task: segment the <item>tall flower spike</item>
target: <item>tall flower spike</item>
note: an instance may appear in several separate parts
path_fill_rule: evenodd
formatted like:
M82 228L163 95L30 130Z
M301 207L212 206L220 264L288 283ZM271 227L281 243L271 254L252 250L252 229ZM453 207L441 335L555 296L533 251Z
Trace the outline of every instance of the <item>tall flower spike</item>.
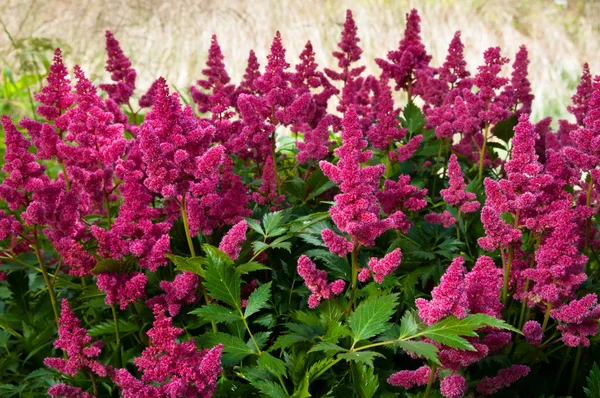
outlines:
M158 305L162 311L168 311L171 316L177 315L183 305L194 303L198 298L196 291L198 287L198 276L190 272L184 272L177 275L171 283L165 280L160 282L160 287L166 293L152 298L146 301L146 305L151 308L153 308Z
M450 157L448 169L449 181L449 188L440 190L440 193L448 205L457 207L462 213L468 213L476 211L480 205L476 200L476 196L474 193L465 191L466 185L464 181L464 176L457 158L453 153Z
M378 58L375 60L377 64L382 70L383 75L395 80L396 83L395 90L409 90L413 82L415 70L428 68L431 57L426 51L420 36L421 30L420 26L421 20L416 9L412 9L410 13L406 15L406 27L403 39L400 41L398 49L389 52L387 56L388 61Z
M110 84L101 84L99 87L108 94L110 98L119 104L127 104L129 101L135 89L136 71L132 68L132 64L128 57L123 52L119 43L111 32L106 30L106 50L108 55L108 59L106 65L106 71L111 73L111 79L116 83Z
M63 62L62 53L59 47L54 51L54 58L47 77L48 84L42 88L41 92L35 95L35 99L43 104L37 108L37 113L49 120L54 120L62 114L66 110L73 105L75 98L70 85L70 81L68 77L68 72Z
M433 298L428 301L422 298L415 299L415 304L419 312L420 317L426 324L431 325L449 315L454 315L459 318L463 318L467 315L468 301L468 296L465 290L465 274L464 259L461 257L456 257L452 262L440 280L439 285L434 288L431 294Z
M497 376L491 378L489 377L484 377L477 387L477 391L484 396L493 394L497 392L501 389L509 386L521 378L526 376L530 372L530 368L524 365L514 365L509 368L503 369L498 372Z
M591 75L588 63L584 63L582 73L576 92L571 99L573 104L567 107L568 111L575 116L578 126L584 126L584 119L587 112L589 101L593 92L592 81L592 75Z
M526 113L527 114L531 113L531 107L534 96L531 92L531 85L528 79L528 68L529 62L527 48L523 45L522 45L516 55L511 76L511 88L514 92L515 109L520 105L521 106L517 110L518 114Z
M353 79L359 76L365 70L366 66L351 68L352 64L360 60L362 51L358 44L361 41L357 34L358 29L355 23L351 10L346 10L346 17L341 36L341 40L338 44L338 48L342 51L335 51L331 54L338 60L339 73L327 68L324 70L327 76L333 80L340 81L347 83L349 79Z
M94 358L99 356L104 343L100 341L92 343L92 339L88 334L86 330L80 326L81 322L72 311L67 300L64 298L61 304L62 309L59 321L58 339L54 342L54 346L65 351L68 359L47 357L44 361L44 365L54 368L63 373L74 376L81 370L91 371L99 376L104 377L108 374L105 366Z
M219 250L225 252L228 256L234 260L238 259L241 249L241 245L246 239L246 234L248 225L246 221L242 220L233 226L222 239L219 245Z
M504 306L500 301L500 293L503 283L502 270L496 266L492 258L486 256L482 256L477 259L474 267L465 277L465 287L470 313L475 314L479 313L501 318L501 312Z
M328 284L327 281L327 274L325 271L317 269L315 264L307 256L303 255L298 259L297 272L303 278L307 287L311 292L308 302L309 308L316 308L322 299L328 299L334 296L341 294L345 286L345 282L340 279Z
M100 273L97 277L97 283L98 289L106 293L105 302L108 306L118 304L121 310L125 310L129 303L134 303L145 296L145 290L147 279L145 274L137 272L131 273Z
M562 332L562 339L565 344L570 347L581 346L590 346L590 341L588 336L595 336L598 332L598 322L600 318L600 306L596 294L588 294L579 300L575 300L556 309L551 310L551 316L558 321L563 323L556 328Z
M457 31L450 42L447 55L445 61L439 70L440 78L447 82L448 84L455 85L459 81L467 78L470 76L470 72L466 68L467 63L464 58L464 46L461 40L461 32Z
M402 370L391 375L386 381L391 385L404 387L405 389L409 389L413 387L418 386L426 385L430 377L431 372L431 368L425 365L415 370Z

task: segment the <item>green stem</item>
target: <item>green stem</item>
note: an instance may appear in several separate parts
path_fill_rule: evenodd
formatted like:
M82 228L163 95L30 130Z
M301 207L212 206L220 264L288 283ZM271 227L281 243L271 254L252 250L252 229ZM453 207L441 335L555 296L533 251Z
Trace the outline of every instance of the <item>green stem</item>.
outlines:
M89 371L87 371L92 383L93 391L94 396L98 397L98 391L96 383L95 378L92 372L88 370Z
M460 240L460 226L461 212L459 209L458 211L456 224L457 234L457 240Z
M278 170L277 158L276 153L276 135L274 130L273 132L270 139L271 143L271 153L274 171L276 179L277 187L277 191L278 195L281 195L281 184L279 175Z
M572 390L575 382L575 380L577 377L578 368L580 363L583 351L583 346L578 346L577 351L575 359L572 370L569 386L568 391L568 395L571 395Z
M553 390L556 390L558 386L565 368L569 360L570 354L572 347L568 347L567 350L563 356L559 370L555 379Z
M436 162L437 165L440 162L443 146L444 139L440 139L440 143L437 157Z
M480 153L479 166L479 170L478 177L479 175L479 180L482 181L483 168L485 156L485 153L487 142L490 124L488 123L485 128L484 134L484 138L482 146Z
M238 306L237 308L245 327L248 332L251 339L257 351L258 355L261 355L262 353L251 331L244 315L240 307Z
M116 305L112 304L111 307L114 323L114 327L116 339L116 346L117 358L119 366L123 365L122 364L121 362L120 347L120 336L118 322L118 318L115 306Z
M348 314L353 307L355 294L357 288L358 276L358 259L359 245L355 240L353 250L351 256L352 274L351 295L347 310Z
M586 265L586 272L588 271L589 265L589 245L590 237L589 237L591 230L591 223L593 219L589 218L586 220L585 229L584 254L588 257L588 261ZM591 197L593 190L593 180L590 174L589 179L588 188L586 194L586 206L590 207L591 201Z
M41 256L41 253L39 248L39 244L37 230L37 225L34 225L34 229L33 231L34 235L34 239L33 244L36 257L45 282L49 292L50 298L54 313L56 322L58 328L59 324L58 322L60 316L59 314L56 296L47 271Z
M447 145L445 145L445 157L444 161L443 178L446 178L447 173L448 169L449 158L450 146L451 145L450 140L447 140Z
M542 327L543 332L545 332L548 322L552 305L551 303L547 303L547 307L546 308L543 322Z
M431 370L427 385L426 390L424 394L423 398L428 398L434 381L435 379L436 368L436 364L434 364L431 366Z

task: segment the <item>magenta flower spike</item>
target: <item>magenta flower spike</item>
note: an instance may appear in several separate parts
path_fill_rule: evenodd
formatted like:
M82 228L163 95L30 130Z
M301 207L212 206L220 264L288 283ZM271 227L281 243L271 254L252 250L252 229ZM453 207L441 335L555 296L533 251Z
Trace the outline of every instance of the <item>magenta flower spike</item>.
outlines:
M110 84L101 84L99 87L108 94L108 96L118 104L128 104L131 97L135 89L135 82L137 74L135 69L132 68L132 64L128 57L123 52L119 43L111 32L106 30L106 49L108 56L106 67L106 71L111 73L111 80L116 83Z
M237 260L239 256L241 250L241 246L246 239L246 234L248 226L244 219L233 226L222 239L219 245L219 249L227 254L231 258L234 260Z
M35 99L42 104L37 109L37 113L46 119L52 121L59 117L63 113L72 106L75 100L68 76L68 72L63 62L62 53L59 47L54 51L54 58L47 77L48 84L42 88L41 92L35 95Z

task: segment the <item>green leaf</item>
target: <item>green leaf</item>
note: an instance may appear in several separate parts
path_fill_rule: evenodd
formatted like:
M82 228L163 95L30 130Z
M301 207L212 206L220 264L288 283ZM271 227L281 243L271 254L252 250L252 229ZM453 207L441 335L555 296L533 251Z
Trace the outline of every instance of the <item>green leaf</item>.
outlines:
M360 363L351 363L350 368L354 389L359 398L373 398L379 387L378 377L374 374L374 368L366 366Z
M258 233L263 236L267 236L266 235L259 223L252 219L248 218L246 219L245 219L249 227L251 228Z
M266 307L271 295L272 282L269 282L260 286L249 296L247 304L244 315L246 318Z
M320 342L308 351L309 353L314 352L337 352L348 351L348 350L335 344L326 342Z
M414 354L420 357L424 357L424 358L437 364L440 364L437 354L439 350L435 345L428 343L417 341L403 341L398 343L398 345L410 354Z
M241 312L241 299L240 292L241 280L240 276L235 270L231 264L231 260L226 261L217 254L213 252L207 256L207 266L204 285L211 296L218 300L226 303ZM225 256L229 259L227 255L221 252Z
M92 270L92 274L97 275L101 273L127 273L133 267L135 259L131 257L124 262L110 258L99 260Z
M394 313L397 304L398 294L392 294L384 296L376 297L368 299L360 304L354 312L349 317L348 322L353 334L355 342L373 337L382 332L388 327L387 322Z
M419 328L420 322L417 312L414 309L409 311L405 312L401 320L400 329L400 334L399 338L403 338L411 336L417 333Z
M115 332L114 324L114 320L111 319L93 326L92 328L88 330L88 334L92 337L98 337L98 336L114 334ZM123 319L119 319L118 322L119 332L121 336L126 333L134 332L138 331L138 326L134 323Z
M258 389L265 396L272 398L286 398L290 397L286 394L281 385L275 383L270 381L265 380L257 381L251 384Z
M205 261L209 264L224 264L233 265L234 261L227 254L220 250L218 248L208 244L204 244L202 247L207 256Z
M467 315L465 318L459 319L454 316L447 317L423 330L420 334L435 341L449 346L455 348L472 351L476 351L474 347L465 339L460 336L477 336L476 330L486 326L491 326L509 330L521 334L519 330L513 327L502 320L483 314Z
M205 320L218 323L223 322L233 322L241 320L239 313L235 312L228 308L215 304L208 304L194 310L189 313L194 314Z
M174 263L176 271L189 272L193 273L202 277L204 277L204 269L201 267L206 260L201 257L184 257L170 254L166 256Z
M382 354L374 351L356 351L354 352L350 352L339 354L337 358L347 359L345 360L350 361L359 362L371 367L373 366L373 361L376 357L380 357L385 358Z
M306 197L306 201L309 201L319 196L336 185L334 182L330 181L328 177L324 175L324 174L320 168L313 171L307 181L310 191L309 195Z
M497 123L494 127L492 131L494 136L498 138L507 143L509 142L514 135L514 129L518 123L518 119L514 114L507 119Z
M425 124L425 119L423 114L421 110L411 101L405 107L403 111L403 115L404 121L403 126L406 127L411 136L414 134L420 133Z
M268 213L263 216L263 224L266 236L268 237L272 236L271 232L281 225L283 218L283 211L275 211L277 212Z
M249 355L255 354L254 350L246 344L246 342L239 337L224 333L219 332L217 333L208 333L202 336L205 343L204 347L211 347L220 343L223 344L223 365L225 366L232 365L241 361Z
M259 367L268 371L274 374L275 376L282 377L286 376L286 367L285 363L281 359L273 357L272 355L267 352L263 352L259 357L257 363Z
M587 398L593 398L600 397L600 369L595 362L590 372L588 377L586 378L587 382L587 387L583 388Z
M236 266L236 270L240 275L244 275L249 273L252 272L260 270L270 270L270 268L256 261L253 261L246 263Z

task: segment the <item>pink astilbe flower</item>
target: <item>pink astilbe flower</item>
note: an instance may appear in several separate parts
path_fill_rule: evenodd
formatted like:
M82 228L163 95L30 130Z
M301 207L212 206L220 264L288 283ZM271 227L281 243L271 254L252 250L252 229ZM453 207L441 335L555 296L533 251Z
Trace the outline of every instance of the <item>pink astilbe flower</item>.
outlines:
M431 368L425 365L415 370L402 370L391 375L387 380L390 385L404 387L405 389L409 389L418 386L426 385L430 377L431 372Z
M160 287L166 293L155 297L154 297L146 301L146 305L151 308L157 306L161 307L161 311L168 311L171 316L174 316L178 314L182 306L186 304L191 304L198 300L198 296L196 292L199 283L197 275L189 272L182 272L184 273L177 274L174 280L170 282L164 280L160 282Z
M463 397L465 392L467 388L467 383L465 379L462 375L456 374L451 374L442 379L440 383L440 391L443 396L447 398L459 398Z
M61 49L57 48L54 53L53 63L50 67L47 77L48 84L42 88L39 93L35 95L35 99L42 104L36 110L38 114L49 120L54 120L60 116L65 111L72 106L75 101L75 97L72 93L68 72L63 62Z
M528 66L530 62L528 58L528 52L526 46L522 45L516 55L511 76L510 86L505 89L512 91L514 105L513 105L517 115L524 114L530 114L532 103L534 96L531 92L531 85L528 79Z
M300 164L304 164L310 161L318 161L326 158L330 151L329 147L335 142L329 140L329 128L337 122L332 115L328 115L321 119L315 128L307 130L305 133L303 142L298 141L297 146L299 151L295 158Z
M429 213L424 216L424 220L432 224L441 224L444 228L448 228L455 224L457 220L448 210L444 210L444 212L440 213L434 213L436 212Z
M118 41L116 40L111 32L106 30L106 49L108 56L106 67L106 71L111 73L111 80L116 83L110 84L101 84L99 87L108 94L108 96L118 104L128 104L135 89L136 71L132 68L132 64L128 57L123 52Z
M588 63L584 63L582 73L576 92L572 98L572 105L568 106L567 109L572 115L574 115L579 126L584 126L584 118L588 111L589 102L593 92L592 81L592 75L591 75Z
M395 109L393 100L391 87L389 87L387 80L382 80L373 109L377 122L368 129L367 136L373 147L383 150L389 150L390 146L404 138L407 132L407 128L401 128L397 118L401 109Z
M457 371L481 360L489 354L489 347L485 344L481 343L478 337L470 337L466 339L474 347L475 351L471 351L461 350L442 345L440 345L440 350L438 356L444 369L449 369L453 371Z
M190 89L193 101L198 105L198 109L200 113L212 112L215 115L222 115L231 106L231 98L236 87L230 83L230 77L225 69L224 58L219 44L216 35L212 35L211 43L206 64L207 68L202 70L202 74L207 78L196 82L205 92L200 91L195 86L191 86Z
M161 84L161 79L156 79L151 85L144 95L142 95L139 101L139 105L143 108L152 107L156 94L157 87L158 88Z
M50 397L71 398L95 398L95 396L84 391L77 387L70 386L60 383L54 385L48 389L48 394Z
M583 346L590 346L590 341L588 336L595 336L598 332L598 322L600 318L600 306L596 294L588 294L579 300L575 300L558 308L552 309L550 313L552 317L562 323L556 328L562 332L562 339L565 344L570 347Z
M10 237L14 237L20 234L23 230L21 223L12 215L6 214L5 210L0 210L0 240L4 240Z
M449 161L448 169L449 181L449 188L440 190L441 196L448 205L457 207L461 212L466 213L474 212L478 209L480 204L476 200L476 196L474 193L465 191L466 186L461 168L457 158L455 154L451 154Z
M468 304L471 313L475 314L480 313L496 317L501 319L501 312L504 306L500 301L500 294L503 284L502 270L496 266L492 258L485 256L480 256L477 260L474 267L465 277L465 289L467 294Z
M419 311L419 315L422 320L429 325L431 325L443 318L450 315L454 315L459 318L463 318L467 315L468 303L468 297L465 288L465 277L466 269L464 266L464 259L461 257L456 257L452 262L440 280L439 285L435 287L431 293L432 299L428 301L422 298L415 299L415 305Z
M357 34L358 29L353 18L352 10L346 10L346 17L341 36L341 40L338 44L338 48L342 51L335 51L331 54L338 60L339 73L327 68L324 70L328 77L337 81L343 81L345 85L348 81L357 77L365 70L365 66L351 68L352 64L360 60L362 51L358 44L361 41Z
M454 87L458 82L462 81L470 76L470 72L466 68L467 64L464 58L464 46L461 40L461 31L456 31L449 45L448 53L442 66L439 70L440 78Z
M524 365L514 365L509 368L503 369L498 372L497 376L491 378L485 376L477 386L477 391L484 396L494 394L503 388L508 387L521 378L526 376L530 372L530 368Z
M408 160L416 151L420 145L423 139L423 135L419 134L413 136L409 141L399 147L398 150L390 153L390 160L392 160L400 162L404 162Z
M364 283L372 276L375 281L380 284L382 283L385 276L392 274L399 265L400 265L402 256L401 250L398 248L387 254L381 259L371 258L368 263L368 267L361 270L358 276L359 280Z
M341 257L343 257L347 254L353 250L352 242L348 241L345 237L338 235L333 231L329 229L324 229L321 234L325 244L331 252Z
M406 27L403 39L399 42L399 46L397 50L390 51L387 55L388 61L378 58L375 60L377 64L382 70L383 75L396 81L396 90L403 89L409 91L413 82L415 71L429 68L429 63L431 56L427 54L425 47L421 40L421 29L420 27L421 19L416 9L412 9L410 13L406 15Z
M543 336L543 331L540 323L534 320L528 320L523 326L522 331L525 338L528 343L535 346L540 346L542 342Z
M61 315L58 321L59 325L58 335L58 339L54 341L54 346L65 351L67 355L67 359L61 358L53 358L49 357L44 359L44 364L70 376L75 376L80 370L90 371L102 377L107 376L107 368L101 363L94 358L99 357L104 342L100 341L92 343L92 339L88 334L86 330L80 326L81 322L72 311L67 300L63 299L61 303Z
M415 212L427 207L427 201L425 200L428 190L425 188L421 189L410 184L412 178L408 175L400 175L397 182L389 179L384 182L384 190L376 192L376 195L384 212L389 215L396 213L397 224L396 228L401 230L406 234L412 225L406 216L403 222L400 212L404 214L410 211Z
M508 247L509 244L520 241L521 235L521 231L513 228L501 219L500 214L490 207L484 206L481 215L481 219L487 236L478 239L478 243L484 250L493 251L500 247Z
M262 175L262 183L258 191L253 194L253 198L256 203L263 205L269 205L273 208L277 208L285 199L285 195L279 195L277 191L277 179L272 157L266 157Z
M254 85L254 81L261 76L260 70L260 65L256 56L254 50L250 50L246 67L242 82L240 84L236 90L236 106L237 104L237 98L241 93L248 94L256 94L257 90Z
M311 292L308 302L309 308L316 308L322 299L328 299L334 296L341 294L345 286L345 282L340 279L330 283L327 282L327 274L325 271L317 269L315 264L307 256L303 255L298 259L297 272L303 278L307 287Z
M219 250L225 252L228 256L234 260L238 259L243 243L246 239L246 234L248 225L244 219L233 226L222 239L219 245Z
M150 339L150 344L134 362L139 371L143 373L141 380L135 378L125 369L117 369L112 376L113 381L119 387L124 398L151 397L163 398L172 397L212 397L216 387L217 379L222 370L221 361L223 345L219 344L211 349L197 350L194 339L178 343L177 338L185 331L172 326L172 318L166 317L163 311L155 308L155 321L151 329L147 333Z
M41 190L49 181L48 177L45 174L45 167L36 162L34 155L28 152L31 144L16 128L8 115L2 115L2 124L5 134L5 145L6 149L4 157L4 163L3 170L9 175L0 183L0 198L6 202L9 208L14 211L22 206L26 206L28 202L28 193Z
M98 289L106 293L105 302L108 306L119 304L120 310L125 310L128 304L133 303L145 296L145 289L147 281L147 277L143 273L137 272L131 273L100 273L97 277L97 283Z
M372 152L363 150L367 147L367 143L359 126L359 119L353 105L346 113L343 120L342 145L334 151L339 158L337 166L323 160L319 164L325 175L338 184L342 193L335 196L335 204L329 211L332 219L340 231L349 234L353 241L366 246L373 246L376 238L386 231L405 221L405 215L400 211L395 213L384 219L380 219L380 205L376 196L380 180L386 166L381 165L361 167L361 163L367 162L372 156Z

